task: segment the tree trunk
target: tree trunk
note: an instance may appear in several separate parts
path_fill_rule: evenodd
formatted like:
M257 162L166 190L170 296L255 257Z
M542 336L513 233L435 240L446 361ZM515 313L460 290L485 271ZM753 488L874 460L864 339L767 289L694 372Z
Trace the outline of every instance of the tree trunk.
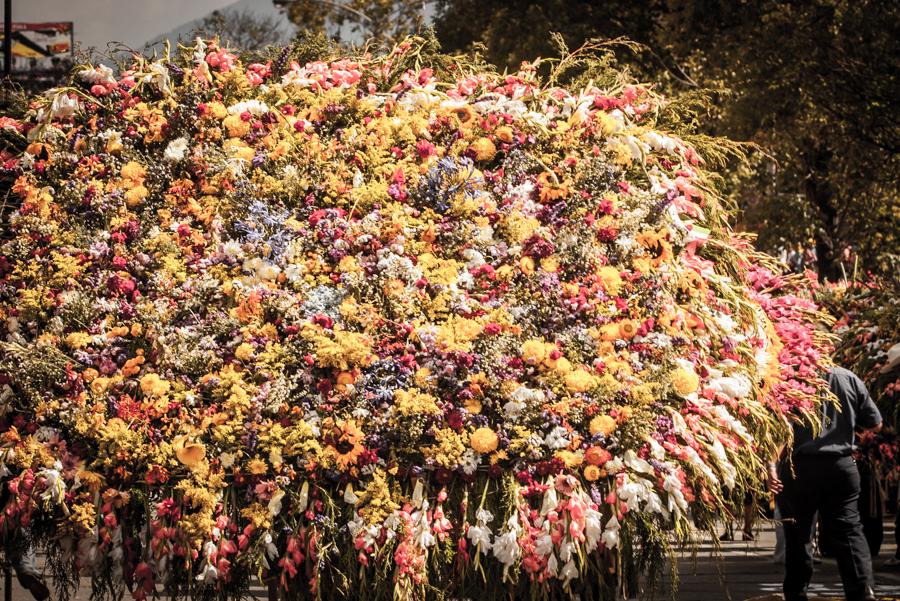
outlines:
M838 214L834 202L834 193L827 178L828 166L831 155L829 150L820 148L814 152L805 183L805 192L807 200L813 208L817 211L820 218L820 223L816 230L815 237L818 277L820 282L829 281L837 281L840 277L840 266L838 261L837 236Z

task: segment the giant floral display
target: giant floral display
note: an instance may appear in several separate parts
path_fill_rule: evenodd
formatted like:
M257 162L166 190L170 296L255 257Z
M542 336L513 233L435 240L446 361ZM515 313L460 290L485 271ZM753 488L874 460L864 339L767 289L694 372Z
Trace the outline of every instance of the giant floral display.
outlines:
M0 248L0 321L2 325L0 455L3 489L0 533L42 545L62 588L78 574L91 576L99 597L127 587L133 597L238 595L259 578L291 598L515 598L576 593L606 599L635 572L660 566L671 544L689 540L729 511L731 500L761 485L761 462L789 436L788 421L814 415L827 389L818 375L827 364L828 339L815 328L817 306L794 295L804 283L776 275L774 263L731 231L700 151L676 131L667 100L622 78L565 89L541 79L539 63L504 76L461 59L426 52L415 38L382 55L340 56L243 64L234 54L208 41L157 60L141 58L119 75L103 65L78 68L71 85L30 100L27 113L0 118L6 147L1 171L10 183Z

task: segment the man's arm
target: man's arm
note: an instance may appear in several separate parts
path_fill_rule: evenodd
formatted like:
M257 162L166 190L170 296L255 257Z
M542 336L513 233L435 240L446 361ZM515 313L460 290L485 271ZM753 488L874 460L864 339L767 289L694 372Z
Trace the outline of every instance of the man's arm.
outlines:
M770 492L774 494L777 494L783 490L783 483L780 479L778 468L778 464L783 450L783 445L781 445L775 449L773 456L767 464L767 487Z
M880 431L883 426L883 421L879 409L870 395L863 381L854 374L853 379L853 384L855 396L857 400L857 422L856 426L861 429L876 432Z

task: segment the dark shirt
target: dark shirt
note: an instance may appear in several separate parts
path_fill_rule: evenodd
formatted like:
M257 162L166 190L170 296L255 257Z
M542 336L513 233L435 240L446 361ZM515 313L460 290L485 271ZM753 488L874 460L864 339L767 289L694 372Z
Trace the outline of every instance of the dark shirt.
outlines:
M820 418L821 431L815 439L809 426L794 425L794 455L829 455L844 456L852 454L854 430L875 428L882 420L881 414L862 381L852 372L843 368L836 367L828 373L828 380L831 391L837 396L840 404L839 411L832 402L823 402Z

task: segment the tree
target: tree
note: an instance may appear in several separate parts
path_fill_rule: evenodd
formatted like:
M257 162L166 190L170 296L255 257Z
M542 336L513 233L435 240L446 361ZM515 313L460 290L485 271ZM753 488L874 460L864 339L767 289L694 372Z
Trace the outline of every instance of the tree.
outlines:
M421 29L425 19L427 0L350 0L346 2L335 0L273 0L275 5L284 8L290 20L303 30L319 33L329 31L336 37L341 37L341 33L349 33L353 38L361 41L371 39L389 43L400 39Z
M246 51L252 51L259 50L267 46L285 43L290 39L290 33L280 20L272 16L264 15L259 15L248 9L234 10L214 11L202 20L197 29L204 34L220 37L225 44Z
M806 224L814 237L821 279L835 279L843 275L841 257L851 246L868 268L896 273L900 226L900 179L897 174L900 145L900 104L896 72L900 72L900 7L895 2L822 0L791 3L763 0L734 3L697 0L678 2L680 9L663 15L662 29L679 32L667 49L704 85L719 85L730 88L734 95L719 106L714 123L726 135L759 143L776 162L755 170L734 189L741 199L753 198L758 204L755 215L777 214L787 194L807 205L796 216L809 215L813 220ZM763 230L762 242L772 246L783 241ZM779 227L795 237L799 232ZM749 224L759 231L764 223Z

